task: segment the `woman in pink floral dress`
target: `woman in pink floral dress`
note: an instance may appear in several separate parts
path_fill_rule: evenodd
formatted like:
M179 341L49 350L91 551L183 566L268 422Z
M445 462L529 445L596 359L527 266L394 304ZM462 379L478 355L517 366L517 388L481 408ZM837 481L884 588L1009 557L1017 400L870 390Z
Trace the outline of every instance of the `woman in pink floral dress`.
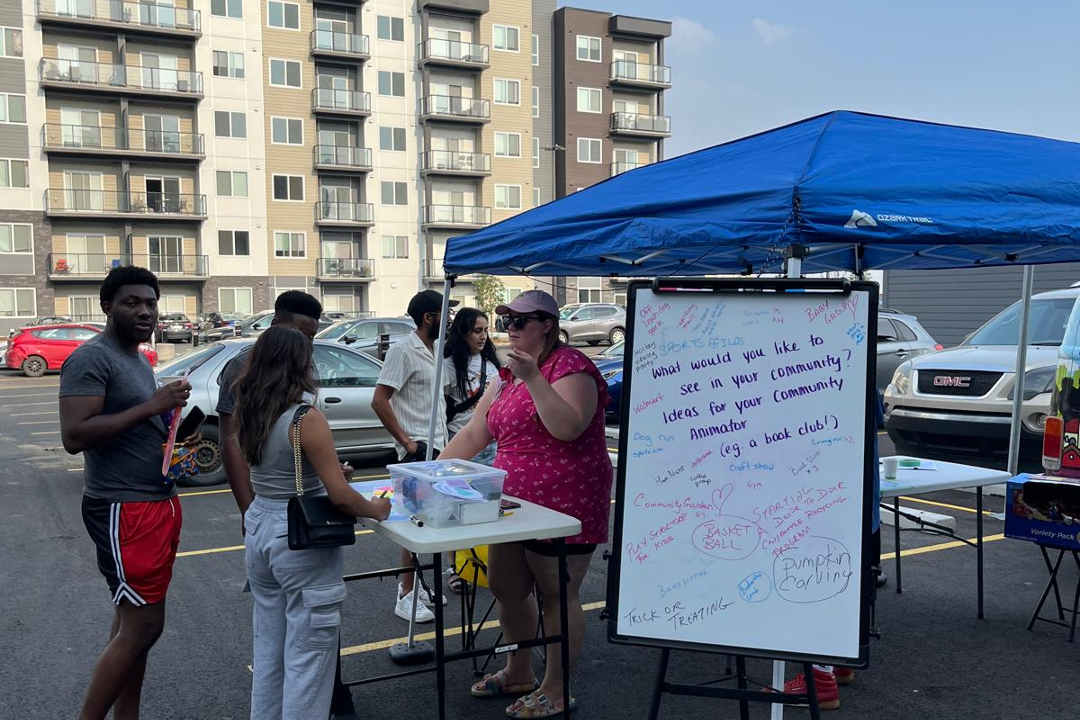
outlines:
M571 665L580 655L585 627L579 592L596 546L607 542L612 470L604 435L604 410L608 400L606 383L590 360L582 353L558 342L558 307L551 295L534 289L495 309L498 314L509 316L510 351L508 365L500 371L500 382L491 383L469 424L449 443L440 458L470 458L494 440L498 443L495 466L508 472L503 492L579 518L582 532L567 539L569 626ZM501 626L507 643L533 638L537 624L537 607L531 595L535 584L545 609L544 626L548 635L560 632L558 609L559 588L556 552L551 542L530 541L492 546L489 551L488 582L497 601ZM531 668L531 652L527 650L508 654L506 667L472 686L473 696L524 695L505 710L513 718L545 717L561 713L565 702L575 702L563 697L563 675L560 662L548 662L543 682L538 684Z

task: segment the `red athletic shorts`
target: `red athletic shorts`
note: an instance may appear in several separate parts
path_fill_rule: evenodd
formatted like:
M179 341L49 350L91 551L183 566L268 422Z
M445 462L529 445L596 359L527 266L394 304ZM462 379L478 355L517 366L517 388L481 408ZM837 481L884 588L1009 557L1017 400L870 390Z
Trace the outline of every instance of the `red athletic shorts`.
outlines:
M170 583L182 525L182 511L178 497L155 501L121 503L83 496L82 513L86 528L96 547L99 570L105 578L112 594L112 602L118 605L125 600L137 606L164 601Z

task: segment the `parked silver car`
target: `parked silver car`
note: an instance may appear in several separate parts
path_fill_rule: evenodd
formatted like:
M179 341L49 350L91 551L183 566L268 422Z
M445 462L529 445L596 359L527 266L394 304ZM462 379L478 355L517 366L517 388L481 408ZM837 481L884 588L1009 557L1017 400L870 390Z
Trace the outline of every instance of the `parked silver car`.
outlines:
M399 342L415 330L415 323L408 317L378 317L374 318L348 319L342 320L319 332L316 337L320 339L333 340L365 353L376 359L380 359L378 344L380 335L388 335L390 345Z
M371 409L371 402L382 363L347 346L328 341L315 340L314 357L320 391L315 406L325 414L330 425L338 454L345 455L393 450L393 439ZM214 485L225 481L220 442L220 432L216 410L222 372L226 364L232 359L250 351L255 339L228 340L205 345L157 368L156 377L161 384L186 376L193 387L185 413L198 406L208 417L202 428L202 440L195 456L201 473L190 480L192 485Z
M598 345L602 340L614 344L621 342L625 339L626 315L625 308L616 304L593 303L565 305L560 312L560 340L565 343L587 342L591 345Z
M884 393L899 365L912 358L942 350L943 346L937 343L934 339L918 322L914 316L883 308L879 308L878 318L877 367L876 385L878 390Z

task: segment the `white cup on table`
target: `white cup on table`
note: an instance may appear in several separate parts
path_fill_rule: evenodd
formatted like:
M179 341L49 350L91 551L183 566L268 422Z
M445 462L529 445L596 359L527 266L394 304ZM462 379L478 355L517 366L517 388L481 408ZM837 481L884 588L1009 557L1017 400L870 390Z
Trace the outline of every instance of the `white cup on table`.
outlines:
M886 457L882 459L883 467L883 477L888 480L897 480L899 463L899 459L895 457Z

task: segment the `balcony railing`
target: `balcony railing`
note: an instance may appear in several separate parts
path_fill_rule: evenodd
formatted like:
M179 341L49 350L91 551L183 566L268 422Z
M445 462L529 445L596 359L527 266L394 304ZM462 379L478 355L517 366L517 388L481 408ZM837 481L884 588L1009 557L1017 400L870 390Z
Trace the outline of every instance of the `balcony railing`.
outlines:
M488 46L444 39L432 38L420 44L420 57L422 62L446 62L458 65L485 67L489 65L489 50Z
M369 171L372 167L372 152L370 148L322 144L314 146L314 165L338 169L348 169Z
M613 176L642 167L648 163L622 161L624 162L612 162L610 168L611 172L611 176Z
M44 58L40 61L41 81L47 83L70 83L93 86L188 94L203 94L203 77L201 72L108 63L101 63L62 59Z
M373 260L364 258L325 258L319 257L317 263L317 276L323 279L358 280L370 280L373 276Z
M80 150L108 152L141 153L199 157L204 155L203 135L199 133L190 133L81 125L55 124L45 124L43 131L46 149Z
M339 55L349 55L366 57L370 55L368 36L343 32L326 30L313 30L310 35L311 53L331 53Z
M321 223L366 224L373 224L373 204L348 201L320 201L315 204L316 221Z
M610 129L614 132L663 135L670 134L670 117L665 116L618 112L611 114Z
M49 253L48 262L49 275L54 279L70 278L103 277L113 268L128 265L135 265L146 268L159 275L176 275L188 277L203 277L208 275L208 257L204 255L160 255L150 254L134 255L126 253Z
M653 65L624 60L616 60L610 64L610 80L617 81L657 85L671 85L670 67L661 65Z
M430 225L485 225L490 224L491 211L490 207L449 205L431 205L423 207L423 223Z
M370 93L350 90L343 90L331 88L315 88L312 92L312 102L314 111L348 112L346 113L370 114L371 108Z
M432 172L464 173L469 174L490 173L490 155L485 153L473 153L439 150L431 150L424 153L421 158L422 170Z
M454 96L434 95L422 98L421 105L421 115L425 116L458 119L473 121L487 121L490 117L489 100Z
M206 195L199 195L165 192L135 192L80 189L50 189L46 191L46 212L53 214L89 215L131 214L200 217L206 215Z
M131 2L119 0L38 0L38 16L44 18L55 18L92 21L99 23L117 23L138 28L188 31L196 33L201 31L201 11L148 2Z

